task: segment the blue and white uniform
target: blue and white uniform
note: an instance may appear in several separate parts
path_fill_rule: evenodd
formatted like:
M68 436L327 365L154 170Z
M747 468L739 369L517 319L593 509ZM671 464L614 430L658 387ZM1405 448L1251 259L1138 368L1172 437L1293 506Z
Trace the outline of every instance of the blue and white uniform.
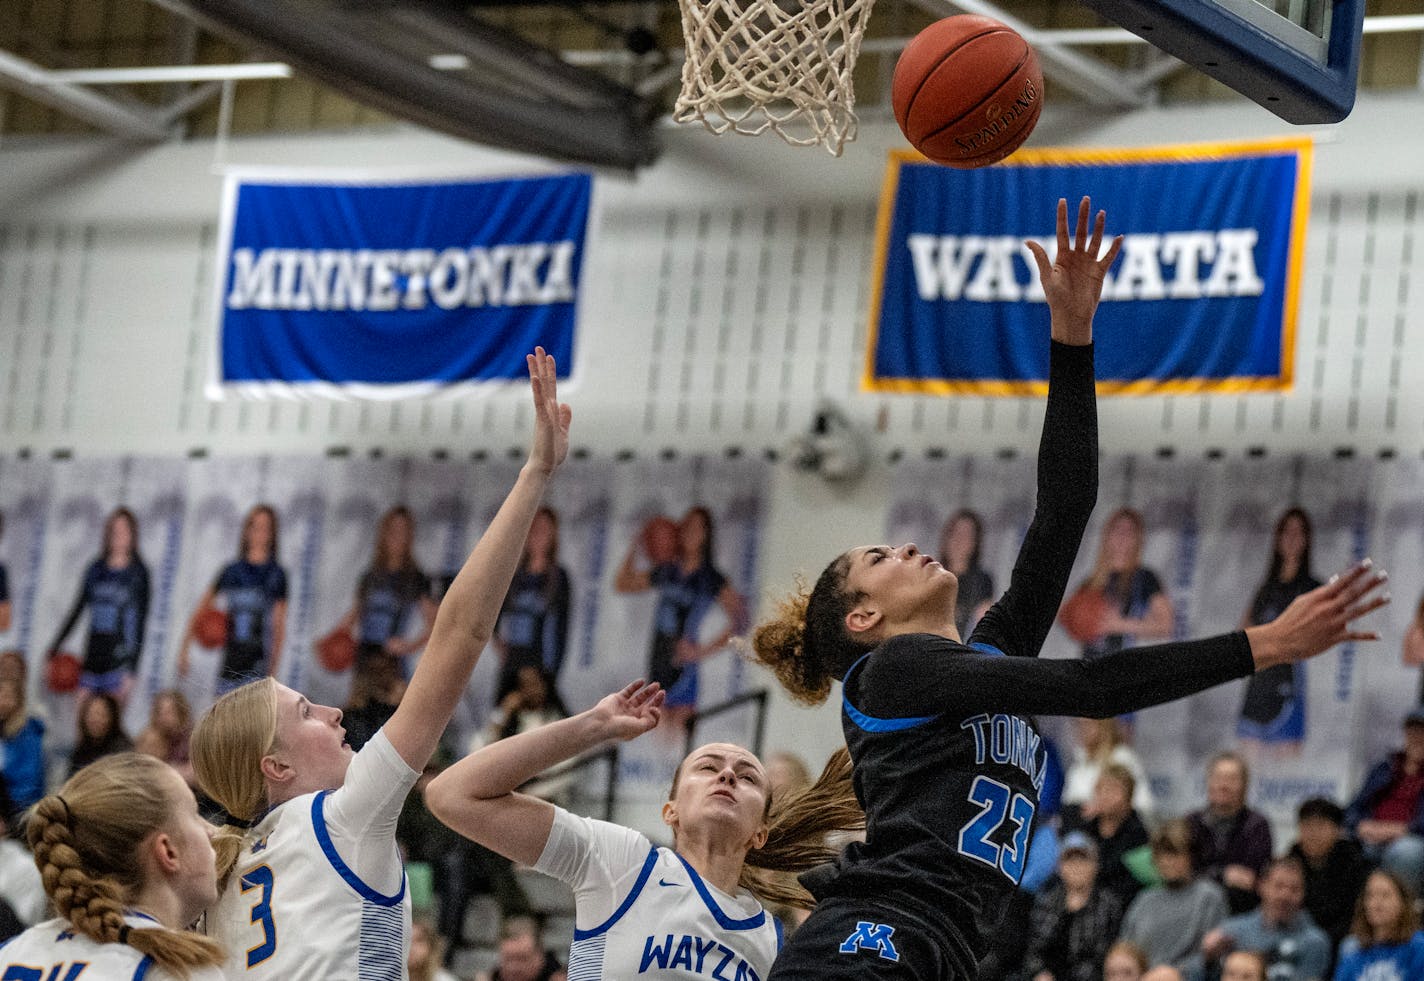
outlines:
M118 943L100 943L74 931L67 920L56 918L38 924L0 946L0 977L10 981L153 981L180 981L177 976L158 966L152 959L130 946ZM223 973L215 967L192 968L187 981L224 981ZM148 916L136 913L125 916L125 922L133 929L152 928L158 923Z
M655 846L643 835L625 827L582 817L557 808L549 839L534 869L567 883L575 892L576 926L568 967L568 981L613 981L626 978L756 981L766 978L781 944L781 927L748 890L730 896L704 880L692 866L670 849Z
M404 978L411 930L411 903L394 833L401 807L419 774L406 764L381 730L351 761L343 787L301 796L275 807L248 833L246 845L216 906L207 912L205 929L229 951L225 971L229 979L300 981L399 981Z

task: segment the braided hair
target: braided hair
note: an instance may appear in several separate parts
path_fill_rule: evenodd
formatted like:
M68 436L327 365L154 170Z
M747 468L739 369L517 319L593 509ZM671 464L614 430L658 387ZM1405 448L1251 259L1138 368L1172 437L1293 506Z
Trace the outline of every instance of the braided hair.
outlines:
M148 755L129 752L107 756L77 772L58 793L44 797L32 808L25 830L47 895L57 911L80 934L101 943L125 943L172 973L186 978L192 968L221 965L225 953L215 941L195 933L163 927L129 927L125 921L126 909L145 884L138 853L141 843L153 833L164 829L176 803L164 792L163 773L170 767Z

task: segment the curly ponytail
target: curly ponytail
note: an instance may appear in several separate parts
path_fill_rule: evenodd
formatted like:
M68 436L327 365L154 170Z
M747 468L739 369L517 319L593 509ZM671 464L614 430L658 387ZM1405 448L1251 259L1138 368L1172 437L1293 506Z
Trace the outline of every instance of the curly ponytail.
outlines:
M832 681L841 678L858 657L870 650L873 646L854 640L845 625L845 617L863 597L846 586L851 556L846 552L826 566L809 594L802 579L798 579L795 592L781 601L773 618L756 626L750 644L752 658L774 672L783 688L797 701L812 705L823 703L830 693Z
M831 861L840 852L834 841L837 836L862 833L865 827L865 815L855 795L852 780L853 767L847 749L841 748L834 752L814 784L780 802L772 802L768 837L762 847L748 852L739 884L755 893L762 902L811 909L815 900L796 880L794 874Z
M25 829L45 889L57 912L81 934L101 943L123 943L154 959L163 968L185 978L193 967L221 965L225 956L218 943L197 934L160 927L129 928L124 919L127 905L144 884L136 852L145 838L164 827L176 803L165 795L163 777L169 766L152 757L134 752L105 757L79 771L57 794L44 797L32 809Z
M246 843L247 834L244 826L258 819L267 804L267 792L260 761L276 746L277 726L275 681L268 677L235 689L218 699L199 722L191 739L191 752L195 775L203 791L243 825L225 824L214 838L219 889L224 889L236 862Z

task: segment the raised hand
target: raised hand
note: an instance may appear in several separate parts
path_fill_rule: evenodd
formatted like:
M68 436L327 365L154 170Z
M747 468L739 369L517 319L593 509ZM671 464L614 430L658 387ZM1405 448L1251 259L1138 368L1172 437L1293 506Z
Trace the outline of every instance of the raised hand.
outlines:
M612 740L627 741L652 730L660 723L665 694L658 683L645 683L640 679L621 690L604 697L590 712L595 722L602 741Z
M535 415L535 433L529 456L529 463L550 475L564 460L568 452L571 411L569 405L558 402L555 359L541 347L536 347L535 352L527 356L527 360Z
M1106 217L1101 209L1092 223L1091 237L1088 230L1091 207L1090 197L1084 196L1080 202L1071 246L1069 241L1066 199L1059 199L1057 210L1057 252L1051 263L1045 250L1035 241L1025 243L1034 256L1050 310L1052 338L1065 343L1082 345L1092 341L1092 320L1100 298L1105 276L1119 253L1123 239L1120 234L1113 239L1106 254L1100 257Z
M1246 629L1258 670L1276 664L1306 660L1342 642L1379 640L1377 631L1354 629L1353 622L1390 602L1389 594L1379 590L1389 579L1386 573L1375 569L1369 559L1365 559L1323 585L1296 598L1279 617L1267 624Z

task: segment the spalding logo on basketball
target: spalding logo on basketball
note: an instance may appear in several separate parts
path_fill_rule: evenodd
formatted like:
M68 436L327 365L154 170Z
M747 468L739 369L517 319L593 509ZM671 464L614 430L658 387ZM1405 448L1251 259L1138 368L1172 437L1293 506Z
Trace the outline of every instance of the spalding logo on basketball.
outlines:
M974 168L1000 161L1019 148L1029 136L1041 113L1043 84L1041 71L1034 51L1018 33L994 19L976 15L959 15L938 21L919 33L906 47L897 64L892 85L892 101L897 122L912 145L931 160L954 167Z

